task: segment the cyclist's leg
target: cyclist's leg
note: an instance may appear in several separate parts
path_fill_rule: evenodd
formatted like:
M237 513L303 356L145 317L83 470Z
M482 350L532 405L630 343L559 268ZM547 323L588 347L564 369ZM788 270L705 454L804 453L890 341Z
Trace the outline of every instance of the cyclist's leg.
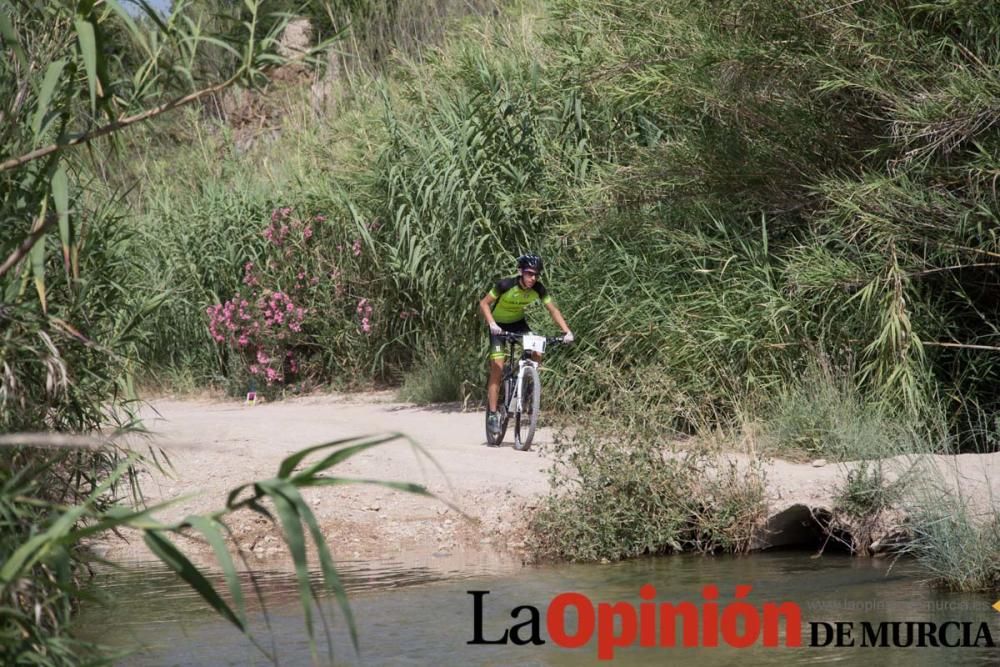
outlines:
M498 409L497 404L505 354L504 347L505 343L497 336L490 334L489 373L487 399L487 407L490 412L494 412ZM510 323L497 323L504 332L517 333L528 333L530 329L524 319Z
M488 397L488 407L491 412L495 412L497 409L498 396L503 364L503 359L493 359L491 358L489 362Z
M500 337L490 334L490 349L488 357L488 365L489 371L487 393L487 407L490 412L495 412L497 408L498 397L504 358L504 344Z

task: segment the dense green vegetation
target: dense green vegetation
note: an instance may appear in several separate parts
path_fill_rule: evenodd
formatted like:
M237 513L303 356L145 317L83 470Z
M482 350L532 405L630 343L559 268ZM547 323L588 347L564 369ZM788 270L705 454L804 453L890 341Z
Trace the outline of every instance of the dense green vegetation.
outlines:
M399 384L416 401L478 397L483 380L484 334L474 303L525 249L545 255L547 282L580 341L546 363L548 404L621 434L621 458L609 460L585 438L563 453L579 481L620 479L571 498L577 509L607 506L610 492L639 514L673 499L671 487L691 479L650 453L665 433L706 433L758 422L770 451L841 459L878 457L902 452L996 449L998 312L1000 129L1000 16L989 4L964 0L680 2L672 0L424 3L416 0L378 0L175 3L172 15L132 17L118 2L0 2L0 431L86 431L128 420L136 383L285 393L317 385ZM622 527L616 517L580 557L616 557L681 547L743 549L753 512L733 523L731 511L753 495L752 483L740 493L655 516L671 524ZM996 535L927 516L916 552L938 556L939 572L966 566L945 557L978 540L987 563ZM289 64L275 53L288 14L310 16L313 39L340 38L338 55ZM4 554L57 515L48 499L4 525ZM857 509L880 479L857 479L845 495ZM30 470L22 450L3 451L6 470ZM113 458L100 458L90 486L116 471ZM574 508L553 505L542 521L565 522ZM987 567L975 586L995 584L1000 574Z
M132 280L141 295L168 294L165 305L145 317L143 358L161 378L182 377L199 385L237 377L254 355L211 339L204 310L241 293L245 262L268 263L289 275L269 277L263 290L288 291L302 267L316 283L300 297L308 302L298 380L341 383L398 382L407 371L443 363L463 369L456 382L478 387L482 339L473 302L523 249L534 248L548 257L547 280L583 340L556 379L560 406L611 405L621 390L641 395L638 412L681 430L747 413L768 415L802 372L819 363L844 374L859 398L924 426L942 421L969 447L993 446L996 217L996 16L967 3L712 3L712 11L672 2L516 4L495 20L460 24L442 48L401 55L373 79L344 70L336 82L337 105L318 115L309 111L302 87L289 86L265 99L275 132L240 144L233 130L191 117L184 122L191 141L142 161L147 184L131 196L139 211L137 265ZM281 263L262 234L282 207L321 219L312 250L298 249ZM374 309L365 326L356 309L362 299Z

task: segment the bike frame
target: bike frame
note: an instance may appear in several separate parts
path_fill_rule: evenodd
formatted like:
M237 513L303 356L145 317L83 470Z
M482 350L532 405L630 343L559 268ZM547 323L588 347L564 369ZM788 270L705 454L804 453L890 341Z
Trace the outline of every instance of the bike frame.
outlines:
M515 379L514 372L517 343L524 334L505 334L507 348L507 352L500 384L512 390L506 393L505 407L509 415L523 410L522 397L524 370L529 365L539 369L539 363L532 358L532 352L521 350L521 356L516 365L517 370ZM546 345L561 343L562 337L546 337Z

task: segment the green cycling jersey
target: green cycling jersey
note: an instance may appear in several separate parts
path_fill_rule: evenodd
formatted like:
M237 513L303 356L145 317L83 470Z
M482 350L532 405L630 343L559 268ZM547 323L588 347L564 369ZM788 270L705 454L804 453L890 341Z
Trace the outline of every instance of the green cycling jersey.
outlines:
M532 288L526 290L521 286L518 276L499 280L488 294L496 300L492 308L492 313L495 321L499 324L508 324L524 319L524 312L526 307L538 301L546 305L552 300L547 291L540 281L536 281Z

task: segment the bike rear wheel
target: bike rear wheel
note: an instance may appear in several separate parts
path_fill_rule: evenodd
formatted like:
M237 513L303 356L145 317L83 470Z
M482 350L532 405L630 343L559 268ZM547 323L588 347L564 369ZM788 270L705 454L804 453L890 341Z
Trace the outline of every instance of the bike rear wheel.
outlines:
M514 448L520 451L526 451L530 448L536 428L538 416L540 409L540 395L541 391L537 369L533 366L525 365L521 391L521 410L515 413L514 436Z

